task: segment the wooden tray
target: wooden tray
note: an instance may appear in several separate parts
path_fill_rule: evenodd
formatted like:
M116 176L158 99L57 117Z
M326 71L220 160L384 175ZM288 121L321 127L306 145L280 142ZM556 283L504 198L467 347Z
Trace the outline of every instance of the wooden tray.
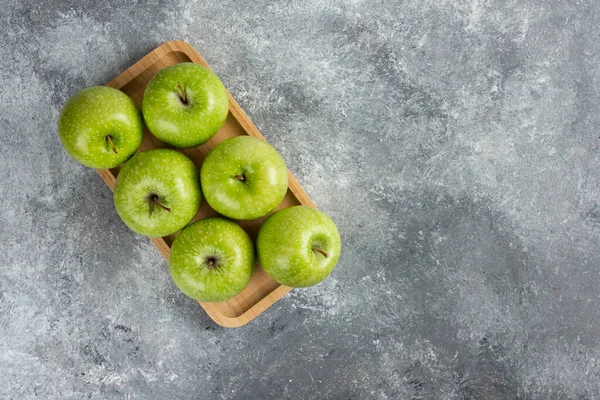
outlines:
M249 284L239 295L227 301L214 303L200 301L200 304L211 318L218 324L225 327L239 327L249 322L289 292L293 288L279 284L270 278L266 274L257 262ZM193 62L209 67L202 57L188 44L181 41L170 41L158 47L106 85L120 90L129 95L141 109L142 97L148 81L161 69L180 62ZM189 149L174 149L188 156L199 168L207 154L219 143L228 138L241 135L247 135L262 139L265 139L229 93L229 114L224 125L212 139L203 145ZM278 209L300 204L316 207L293 176L288 171L289 183L287 194ZM174 148L154 138L145 126L143 139L140 151L156 148ZM150 238L154 244L167 260L176 234L161 238ZM259 229L266 217L248 221L236 221L246 230L254 241ZM97 170L104 181L113 190L120 167L108 170ZM203 199L200 209L194 220L218 215Z

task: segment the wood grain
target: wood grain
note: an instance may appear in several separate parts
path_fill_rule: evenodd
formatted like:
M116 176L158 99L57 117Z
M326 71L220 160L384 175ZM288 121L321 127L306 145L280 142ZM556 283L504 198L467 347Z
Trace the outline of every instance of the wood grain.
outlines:
M213 303L200 301L200 304L211 318L218 324L225 327L238 327L248 323L290 291L292 288L277 283L266 274L257 262L249 284L239 295L227 301ZM209 67L199 54L187 43L178 40L165 43L158 47L106 85L127 93L141 109L142 97L148 81L161 69L180 62L193 62ZM248 135L265 140L262 135L229 93L229 114L224 125L212 139L203 145L189 149L176 149L158 140L145 128L143 140L139 151L157 148L172 148L188 156L199 168L207 154L219 143L228 138L241 135ZM300 204L316 207L292 175L288 171L289 183L287 194L278 209ZM168 261L170 246L176 234L161 238L150 238L154 244ZM236 221L248 232L254 241L259 229L266 217L248 221ZM99 174L113 191L120 167L108 170L98 170ZM204 200L195 219L218 215Z

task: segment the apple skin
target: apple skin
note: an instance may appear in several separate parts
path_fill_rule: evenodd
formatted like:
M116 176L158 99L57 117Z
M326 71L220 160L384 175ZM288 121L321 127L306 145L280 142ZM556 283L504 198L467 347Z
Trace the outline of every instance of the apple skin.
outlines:
M227 300L241 292L247 285L250 279L255 262L254 246L248 234L238 225L231 221L219 218L205 218L194 223L182 231L176 238L172 245L169 260L169 267L172 278L178 288L185 294L194 299L205 302L215 302Z
M114 190L114 205L120 217L129 228L139 234L151 237L161 237L170 235L177 232L186 226L195 216L198 211L201 200L201 192L197 170L193 162L184 155L176 151L167 149L156 149L142 152L137 154L128 161L119 172Z
M202 185L207 202L214 210L223 215L237 220L248 220L261 217L271 212L281 203L287 191L288 183L288 171L283 159L275 149L265 141L249 136L238 136L223 141L210 152L202 165L200 174Z
M229 103L228 92L219 79L211 70L201 65L192 63L179 63L160 70L147 85L143 96L142 109L145 122L151 133L160 140L176 147L185 148L193 147L203 144L213 137L225 122L229 109ZM179 84L186 95L184 100L179 88Z
M122 92L113 88L102 86L94 86L82 90L71 97L62 108L58 121L58 132L60 140L67 153L76 160L87 167L102 169L114 168L127 160L140 146L143 135L143 123L140 113L132 99Z
M257 253L260 264L268 275L276 281L282 284L293 287L305 287L314 285L325 279L335 267L339 258L341 249L341 240L339 232L334 222L324 212L305 206L294 206L277 211L266 220L259 230L257 241Z

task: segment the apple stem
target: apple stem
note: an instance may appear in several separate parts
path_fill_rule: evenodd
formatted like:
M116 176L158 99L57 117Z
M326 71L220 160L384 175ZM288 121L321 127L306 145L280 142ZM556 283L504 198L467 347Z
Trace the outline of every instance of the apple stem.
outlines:
M206 259L206 265L208 270L212 270L217 268L218 264L218 258L215 256L211 256Z
M114 144L113 139L112 141L112 136L108 135L107 135L105 139L109 144L112 149L112 151L116 154L118 154L118 151Z
M328 258L328 254L324 251L318 248L314 248L313 250L318 252L324 256L326 258Z
M240 174L238 174L234 176L234 178L240 181L245 181L245 176Z
M172 209L171 208L166 206L159 201L159 197L156 195L152 195L151 198L152 204L157 205L167 211L167 212L171 212Z
M188 104L188 101L187 96L185 92L181 83L182 82L178 82L178 87L180 94L181 102L182 100L183 104Z

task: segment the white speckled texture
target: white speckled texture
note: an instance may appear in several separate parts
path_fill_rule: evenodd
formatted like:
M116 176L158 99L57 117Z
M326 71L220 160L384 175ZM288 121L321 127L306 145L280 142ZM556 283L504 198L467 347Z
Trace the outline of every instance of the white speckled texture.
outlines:
M143 138L143 124L141 114L132 99L119 90L103 86L93 86L81 90L71 97L62 108L59 116L57 129L61 142L67 153L84 165L91 168L108 169L116 167L122 164L127 160L138 150Z
M339 260L341 249L341 238L335 223L323 212L307 206L294 206L279 210L269 216L260 228L256 241L256 252L261 266L270 277L281 284L297 288L313 286L321 282L330 275Z
M219 399L599 399L600 343L600 90L600 6L597 1L517 0L296 1L224 1L4 0L0 14L0 168L0 247L4 260L0 273L0 399L78 399L82 398ZM247 327L231 330L216 327L198 305L173 287L166 263L149 241L128 231L114 211L111 193L95 172L71 160L61 148L56 131L57 114L68 97L87 85L104 84L162 42L175 38L187 40L201 53L284 160L319 207L337 221L344 245L339 263L331 277L315 288L295 290Z
M215 211L229 218L241 220L251 220L265 216L277 208L284 198L288 190L288 170L282 157L271 145L264 141L250 136L238 136L223 141L213 149L204 160L201 167L200 177L206 200Z
M229 101L226 89L215 73L203 66L192 63L179 63L163 69L150 80L144 92L142 110L147 127L157 138L176 147L190 148L205 143L217 133L227 118L229 108ZM181 91L186 95L185 103L183 103Z
M115 209L122 220L130 229L141 235L152 237L162 237L174 234L189 224L196 215L200 206L202 197L197 169L194 163L183 154L171 149L153 149L136 153L120 170L115 183L113 197Z
M194 223L184 229L176 238L172 245L169 257L169 269L174 282L182 292L194 299L201 301L224 301L233 297L241 292L247 285L251 277L255 261L255 255L254 244L246 232L235 222L219 218L205 218Z

